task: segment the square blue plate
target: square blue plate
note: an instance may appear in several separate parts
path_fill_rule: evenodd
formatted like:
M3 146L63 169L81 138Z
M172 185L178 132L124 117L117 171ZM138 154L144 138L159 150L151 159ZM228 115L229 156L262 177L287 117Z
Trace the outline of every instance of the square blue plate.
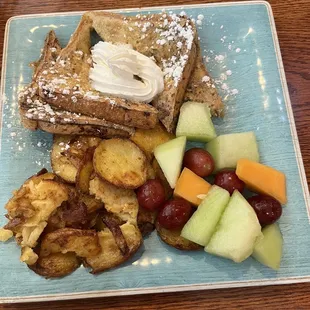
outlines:
M262 162L285 172L287 177L288 203L280 220L280 227L284 237L284 254L280 270L276 273L250 258L240 264L209 255L202 251L190 253L176 250L163 244L155 232L145 239L144 245L132 259L120 267L95 276L90 274L82 267L65 278L47 280L37 275L19 261L20 249L13 241L0 245L0 302L21 302L160 292L303 282L310 281L310 259L309 194L300 151L271 9L267 2L259 1L166 8L167 11L179 12L183 10L194 19L198 20L197 25L204 59L225 102L226 114L223 120L214 120L218 134L253 130L257 135ZM2 130L0 164L0 227L6 222L4 207L12 192L28 177L44 167L50 168L49 155L52 135L42 132L31 132L22 128L19 121L17 105L17 92L30 81L32 72L28 64L39 57L45 36L50 29L54 29L62 45L66 44L78 23L82 12L75 13L47 14L13 17L7 24L5 36L1 85L2 103ZM163 8L148 8L141 10L122 10L126 14L159 11Z

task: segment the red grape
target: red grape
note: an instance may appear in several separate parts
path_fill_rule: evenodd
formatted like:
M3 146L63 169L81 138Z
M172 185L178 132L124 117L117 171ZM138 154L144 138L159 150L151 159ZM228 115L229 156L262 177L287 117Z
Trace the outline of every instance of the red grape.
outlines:
M235 191L233 190L239 190L237 191L242 192L244 190L245 184L244 182L240 180L234 171L230 170L222 170L217 173L215 177L214 184L215 184L225 189L231 194Z
M183 162L184 167L188 168L196 174L201 177L206 177L210 175L213 171L214 169L214 161L210 153L205 150L201 148L192 148L185 152Z
M159 208L165 201L165 190L163 186L159 180L157 179L151 179L145 182L137 191L137 197L139 205L144 208L148 210L153 211Z
M280 203L275 199L269 196L265 195L255 195L257 196L250 197L248 200L249 204L252 206L256 213L261 226L269 225L275 222L279 219L282 214L282 207Z
M163 227L170 230L181 229L186 223L189 219L192 213L192 208L190 203L185 200L181 198L174 198L173 200L167 201L159 212L157 219L158 223Z

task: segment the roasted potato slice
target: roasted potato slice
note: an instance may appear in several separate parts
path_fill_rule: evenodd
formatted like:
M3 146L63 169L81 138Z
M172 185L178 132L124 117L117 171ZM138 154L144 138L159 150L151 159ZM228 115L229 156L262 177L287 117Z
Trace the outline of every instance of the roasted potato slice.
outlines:
M158 222L156 220L156 229L162 241L171 246L180 250L187 250L189 251L198 250L202 248L201 246L186 239L180 236L181 231L179 230L168 230L160 226Z
M51 155L51 162L52 168L55 174L60 177L64 180L69 183L75 183L78 169L83 160L86 150L91 147L96 147L100 143L101 139L96 137L81 136L59 135L54 135L54 138Z
M87 257L84 261L86 266L92 267L92 273L97 273L117 266L129 259L139 248L143 240L140 231L134 224L126 223L122 225L121 224L120 228L128 246L129 250L127 254L123 255L120 250L111 231L107 228L99 232L98 231L99 240L102 250L97 256Z
M143 237L152 232L155 228L155 223L157 215L157 212L147 210L141 207L139 207L138 215L137 220L138 227Z
M40 253L39 257L45 257L51 254L56 253L60 253L75 252L77 256L82 257L88 257L96 255L101 252L101 249L96 231L92 230L84 230L69 228L63 228L47 234L42 238Z
M35 264L31 265L27 266L36 273L46 278L50 278L61 277L68 275L74 271L79 267L81 263L75 253L70 252L65 254L59 253L54 253L49 255L45 257L39 257Z
M173 190L170 186L163 172L156 159L154 158L152 162L152 166L155 172L156 177L159 179L164 187L166 196L166 199L168 199L172 196L173 192Z
M76 178L77 171L78 169L75 164L73 164L69 157L64 154L66 148L70 147L69 143L72 138L71 136L56 136L55 134L51 154L51 163L54 173L60 177L64 180L69 183L74 183Z
M99 176L112 184L119 187L131 189L135 189L145 183L147 176L147 160L145 155L137 145L128 139L116 139L103 140L95 150L93 161L95 171Z
M89 194L89 183L94 170L93 165L93 157L95 149L95 147L92 147L87 149L85 153L82 161L78 169L76 177L76 186L79 191L86 194Z
M159 123L152 129L141 129L137 128L134 135L129 139L131 140L137 144L145 153L149 160L150 160L154 157L153 152L155 148L159 145L164 143L176 137L172 134L167 132L163 125Z
M120 188L113 185L108 182L103 180L96 176L93 180L90 181L90 193L103 202L107 211L112 213L118 216L122 221L132 223L136 225L139 206L135 192L133 190Z

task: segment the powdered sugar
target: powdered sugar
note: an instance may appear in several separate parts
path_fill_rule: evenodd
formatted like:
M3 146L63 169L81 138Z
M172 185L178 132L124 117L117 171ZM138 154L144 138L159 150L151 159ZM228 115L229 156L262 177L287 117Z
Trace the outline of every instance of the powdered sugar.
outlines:
M164 10L159 18L160 22L154 30L152 22L153 15L149 16L139 14L135 15L137 19L134 24L141 32L141 39L144 39L148 35L147 30L152 29L157 35L154 45L163 46L177 46L177 51L173 57L166 58L161 60L162 69L164 73L164 77L167 79L172 78L174 81L174 85L177 86L182 76L184 68L187 62L188 56L192 48L194 37L194 33L192 25L190 21L183 10L179 15L169 11L168 15ZM155 48L152 44L151 49Z
M166 39L158 39L156 42L156 44L161 45L163 45L167 42Z
M226 56L220 55L216 55L215 57L215 61L220 62L218 63L222 62L223 62L223 61L225 57Z
M197 16L197 19L202 21L204 19L204 15L200 14Z
M188 57L189 56L186 55L182 56L178 59L174 56L167 60L162 60L163 67L164 69L163 71L165 76L167 76L172 77L174 81L174 85L177 86L178 83L181 78L183 73L183 69L187 61Z
M209 82L211 80L209 76L205 75L207 76L205 76L202 78L202 82Z
M217 26L218 32L222 32L218 38L218 42L222 44L217 45L216 51L214 50L203 50L204 53L203 58L207 66L208 70L214 78L209 80L208 77L203 77L201 82L205 82L209 86L218 88L221 94L224 101L229 100L230 96L235 96L239 94L239 90L231 86L231 76L236 73L232 66L230 69L229 64L233 66L238 62L234 58L236 54L240 53L242 49L236 45L235 41L230 39L229 34L226 29L228 29L225 24L216 25L211 16L206 19L205 24L210 27L211 26ZM198 26L197 21L202 19L198 18L196 22Z

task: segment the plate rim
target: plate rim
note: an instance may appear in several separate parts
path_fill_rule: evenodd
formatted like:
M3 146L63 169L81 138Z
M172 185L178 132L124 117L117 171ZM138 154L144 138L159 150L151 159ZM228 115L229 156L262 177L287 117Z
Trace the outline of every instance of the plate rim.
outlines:
M73 293L63 293L8 297L0 297L0 304L9 303L34 302L65 300L89 298L102 297L120 296L144 294L189 291L229 288L247 287L271 285L280 285L310 282L310 274L309 276L285 277L274 279L266 279L239 281L226 281L214 283L187 284L181 285L168 285L145 288L133 288L110 290L88 291ZM272 8L269 2L262 0L255 0L253 1L247 1L212 3L185 5L181 6L182 9L209 7L236 6L243 5L255 5L260 4L265 6L267 10L275 52L276 54L277 64L287 112L295 155L299 172L309 223L310 223L310 196L298 137L290 98L284 69L276 27ZM69 16L82 14L86 11L74 11L72 12L40 13L14 16L9 18L6 23L4 37L0 91L0 142L2 137L3 108L5 100L5 82L9 31L11 22L17 19L28 19L37 17L60 16ZM103 10L95 10L98 11L105 11L118 13L131 12L136 12L141 10L170 9L180 8L180 6L170 5L172 6L157 6L138 8L126 8Z

